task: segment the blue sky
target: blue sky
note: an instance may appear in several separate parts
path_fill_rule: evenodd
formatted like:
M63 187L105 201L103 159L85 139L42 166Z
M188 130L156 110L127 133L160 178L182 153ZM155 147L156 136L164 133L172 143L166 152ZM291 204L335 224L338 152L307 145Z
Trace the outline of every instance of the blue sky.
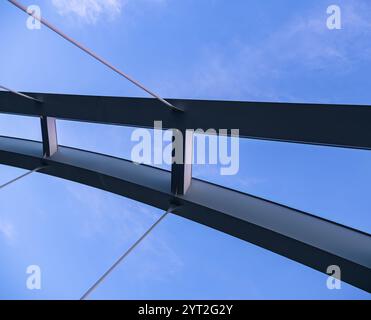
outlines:
M326 27L326 9L333 1L266 1L178 0L144 0L110 1L111 5L102 5L100 1L75 1L75 6L65 6L73 1L62 0L42 1L23 1L23 5L39 4L46 19L164 97L265 101L371 104L371 96L369 75L371 71L371 5L367 0L335 1L342 9L342 30L329 31ZM2 264L0 271L0 298L78 298L162 212L156 209L99 190L54 178L34 174L0 192L0 253ZM365 292L345 284L341 290L327 290L325 275L250 244L173 215L164 221L151 235L106 281L91 298L234 298L238 299L281 298L311 298L344 299L369 298ZM371 233L371 204L369 187L371 179L371 153L366 151L249 140L240 140L240 173L235 176L220 176L218 166L194 166L194 176L283 203ZM26 16L6 1L0 3L0 27L2 39L0 55L0 84L22 91L128 96L147 96L139 90L45 28L31 31L26 28ZM58 121L59 143L112 154L126 158L130 155L130 128ZM40 140L38 120L0 115L0 134ZM31 264L41 265L43 290L31 291L25 288L26 267ZM22 170L0 166L0 184L20 174ZM82 7L82 3L96 3L94 7Z

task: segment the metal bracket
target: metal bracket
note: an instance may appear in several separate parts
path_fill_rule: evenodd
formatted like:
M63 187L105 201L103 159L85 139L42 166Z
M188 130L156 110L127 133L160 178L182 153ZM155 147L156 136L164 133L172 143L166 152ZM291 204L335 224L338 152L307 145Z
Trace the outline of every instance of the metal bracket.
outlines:
M52 117L42 116L40 117L41 123L42 140L43 144L43 156L46 157L50 157L55 153L57 152L58 148L57 134L56 127L56 119Z
M173 194L178 195L185 195L190 186L192 181L192 169L193 147L193 130L183 130L173 129L173 160L171 175L171 190Z

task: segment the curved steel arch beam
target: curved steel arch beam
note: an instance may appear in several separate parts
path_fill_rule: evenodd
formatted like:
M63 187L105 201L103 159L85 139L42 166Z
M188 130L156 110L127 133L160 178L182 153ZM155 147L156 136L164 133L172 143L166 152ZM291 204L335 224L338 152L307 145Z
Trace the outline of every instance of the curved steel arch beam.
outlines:
M174 196L171 192L171 173L157 168L134 164L129 161L104 155L61 146L51 158L42 159L42 143L33 141L4 137L0 137L0 163L30 170L44 164L50 165L39 172L91 186L136 200L161 209L166 210L170 202L182 205L176 214L259 246L325 273L329 265L338 265L341 269L341 279L371 293L371 235L328 221L294 209L253 196L195 179L186 195Z

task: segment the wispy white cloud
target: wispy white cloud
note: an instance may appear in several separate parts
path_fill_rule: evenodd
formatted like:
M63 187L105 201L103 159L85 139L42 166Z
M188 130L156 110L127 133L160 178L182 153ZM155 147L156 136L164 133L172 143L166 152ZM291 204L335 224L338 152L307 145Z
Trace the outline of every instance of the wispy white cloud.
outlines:
M229 43L205 45L203 55L190 70L188 81L184 81L184 76L180 84L176 79L164 87L163 91L169 91L167 95L190 96L198 98L284 101L301 100L300 93L290 93L287 89L283 95L280 85L281 80L293 79L293 75L300 77L302 73L307 75L319 72L327 72L340 77L351 72L360 60L370 60L371 45L368 40L371 34L371 23L369 18L371 11L371 7L368 1L360 0L350 2L345 2L341 5L343 30L331 31L326 27L326 7L316 6L304 13L289 20L261 41L252 44L244 38L231 38Z
M0 235L2 235L5 239L6 241L10 241L14 240L15 234L14 228L12 224L5 221L0 220Z
M83 22L91 24L95 24L99 19L104 18L113 19L119 16L122 12L125 7L129 4L133 4L137 5L141 2L142 4L147 3L157 5L161 5L166 4L167 0L121 0L52 0L52 3L57 10L60 15L67 16L72 16L77 17Z
M125 0L52 0L52 3L57 9L60 15L68 15L72 14L79 17L83 20L88 23L94 23L102 16L112 18L120 14L127 1Z

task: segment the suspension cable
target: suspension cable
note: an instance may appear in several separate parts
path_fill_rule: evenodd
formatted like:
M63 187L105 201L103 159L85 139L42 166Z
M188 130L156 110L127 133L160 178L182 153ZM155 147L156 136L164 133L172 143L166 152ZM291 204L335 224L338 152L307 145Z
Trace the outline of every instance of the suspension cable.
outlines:
M2 189L8 186L25 177L33 173L45 168L47 166L40 166L21 175L13 179L2 185L0 185L0 189Z
M178 206L170 206L168 210L163 214L160 217L135 243L127 250L124 253L99 279L88 289L80 299L81 300L86 300L90 295L112 272L137 246L147 237L150 233L168 214L172 212L178 208Z
M92 51L61 31L55 27L46 20L27 10L27 8L15 0L8 0L9 2L17 7L40 22L51 30L53 31L63 38L83 51L112 70L128 80L129 81L166 105L171 108L178 111L183 111L182 109L173 105L158 95L147 88L139 82L127 74L123 72L114 66L104 59L100 57Z
M8 91L14 94L30 100L31 100L42 103L43 102L39 100L30 96L24 94L14 90L8 88L2 85L0 85L0 88L6 91Z

